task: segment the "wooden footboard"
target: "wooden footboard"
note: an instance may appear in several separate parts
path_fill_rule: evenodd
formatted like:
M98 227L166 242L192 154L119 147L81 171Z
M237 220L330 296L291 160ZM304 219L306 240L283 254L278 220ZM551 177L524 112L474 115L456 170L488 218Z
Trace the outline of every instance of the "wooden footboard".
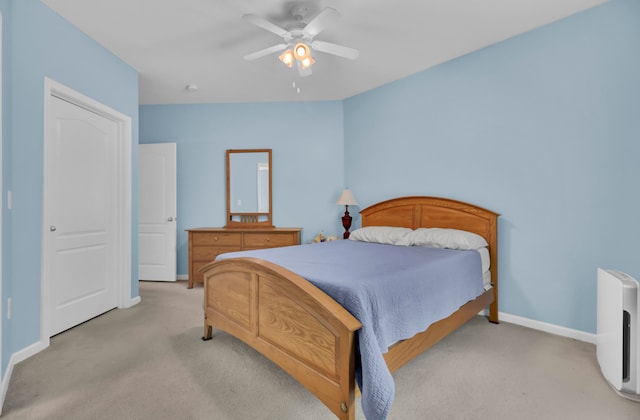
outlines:
M335 301L309 282L288 270L266 261L250 258L224 260L211 263L202 269L204 276L205 331L203 339L211 338L214 326L239 338L278 365L315 395L339 418L355 419L355 385L354 381L355 347L355 333L361 326L360 322Z

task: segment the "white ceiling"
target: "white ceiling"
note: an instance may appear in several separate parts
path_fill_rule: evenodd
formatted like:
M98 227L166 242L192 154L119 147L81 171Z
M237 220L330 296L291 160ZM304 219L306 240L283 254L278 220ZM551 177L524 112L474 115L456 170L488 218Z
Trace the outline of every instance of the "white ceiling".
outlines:
M320 100L341 100L506 39L602 3L608 0L321 0L304 1L265 0L43 0L44 3L134 68L139 72L140 104L247 102ZM282 39L241 19L244 14L259 15L285 28L293 22L289 12L292 6L301 3L309 9L308 21L327 5L336 9L343 16L315 38L359 49L360 57L354 61L318 52L313 53L316 62L311 76L301 78L296 71L282 66L276 53L251 62L243 60L244 55L280 43ZM187 84L196 84L200 89L194 93L185 89ZM293 81L300 89L300 94L293 86Z

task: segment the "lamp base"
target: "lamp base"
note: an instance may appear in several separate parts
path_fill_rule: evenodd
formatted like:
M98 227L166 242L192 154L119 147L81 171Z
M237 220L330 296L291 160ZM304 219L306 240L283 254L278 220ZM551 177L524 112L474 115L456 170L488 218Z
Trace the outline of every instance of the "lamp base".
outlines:
M348 206L349 205L345 206L345 213L343 217L342 218L342 223L345 230L343 234L343 239L348 239L350 235L349 229L350 229L352 221L352 217L349 214L348 210Z

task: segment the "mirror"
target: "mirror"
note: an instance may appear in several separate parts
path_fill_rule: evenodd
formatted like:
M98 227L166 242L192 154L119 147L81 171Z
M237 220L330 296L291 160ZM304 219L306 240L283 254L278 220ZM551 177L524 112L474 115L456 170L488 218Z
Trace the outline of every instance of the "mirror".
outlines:
M271 171L272 167L271 149L250 149L246 150L226 150L226 158L227 228L237 227L246 228L272 227L271 187L272 183Z

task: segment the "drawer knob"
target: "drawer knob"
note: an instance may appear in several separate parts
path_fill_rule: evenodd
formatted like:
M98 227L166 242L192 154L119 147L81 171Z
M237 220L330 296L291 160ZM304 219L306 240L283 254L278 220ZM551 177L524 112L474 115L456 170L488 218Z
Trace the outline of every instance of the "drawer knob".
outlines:
M213 240L218 241L219 238L217 236L213 238L215 239Z
M268 237L266 239L267 241L271 241L269 240L272 238Z

